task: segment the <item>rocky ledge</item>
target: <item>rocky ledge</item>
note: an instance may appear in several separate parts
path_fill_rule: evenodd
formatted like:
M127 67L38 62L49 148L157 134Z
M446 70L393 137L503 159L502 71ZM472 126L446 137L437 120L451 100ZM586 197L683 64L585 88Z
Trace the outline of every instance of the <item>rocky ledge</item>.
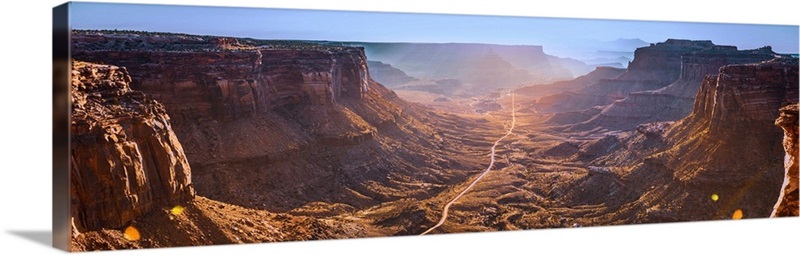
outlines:
M687 116L691 112L695 96L705 76L718 74L721 67L727 65L735 64L756 63L774 58L777 54L768 47L749 50L739 50L734 46L714 46L708 49L684 54L681 58L681 73L679 79L662 89L630 93L626 98L617 101L605 107L602 112L586 122L578 124L570 130L575 131L583 131L595 129L599 126L611 130L631 130L641 123L664 121L675 121Z
M696 97L692 113L679 121L658 127L640 126L636 135L628 141L627 150L613 157L618 158L634 157L645 159L633 164L630 173L624 178L635 189L639 189L642 196L628 208L636 211L636 222L665 222L741 218L761 218L770 216L778 199L785 174L783 162L789 148L785 151L782 145L789 146L791 138L784 140L784 134L775 125L795 127L787 137L796 132L796 124L792 124L792 114L783 107L798 103L798 59L786 57L778 57L772 60L755 63L727 65L722 67L718 74L706 76ZM639 157L635 152L648 150L653 151ZM787 162L786 167L792 166Z
M669 39L664 42L653 44L649 46L636 49L633 60L629 65L627 71L618 77L611 79L604 79L575 92L567 92L544 97L537 102L535 106L541 112L560 112L582 110L588 109L596 106L607 105L626 97L632 92L653 90L660 89L674 82L680 77L683 55L688 53L704 51L727 46L718 46L709 41L697 41L673 39Z
M693 139L704 140L709 144L717 144L703 153L704 160L716 161L705 165L712 166L706 169L686 169L702 179L726 182L718 176L730 177L737 175L746 178L754 173L735 164L752 165L766 160L779 162L784 153L780 146L780 132L774 128L774 121L779 115L779 109L783 106L798 102L798 60L790 58L777 58L772 60L758 63L729 65L722 67L719 74L706 77L695 100L693 112L668 133L670 139L684 145L691 144ZM695 175L687 173L676 175L684 177ZM716 153L741 156L732 157ZM743 138L740 134L749 134ZM739 168L744 171L732 171Z
M78 59L127 67L134 77L133 88L143 91L165 105L174 118L213 118L219 120L228 120L250 116L280 108L293 108L311 105L329 105L339 100L360 99L367 90L370 80L363 48L314 45L301 42L263 41L244 39L168 34L105 33L78 31L73 33L73 56Z
M687 117L673 125L665 134L669 149L646 160L643 169L665 173L669 173L671 181L666 186L684 187L686 199L682 199L673 193L674 203L672 207L685 209L675 215L679 218L694 219L712 218L717 219L730 218L734 210L740 210L746 218L769 217L772 211L784 177L783 164L785 152L782 145L783 134L775 125L775 119L780 116L779 109L786 105L798 103L798 59L780 57L758 63L727 65L721 68L718 75L706 76L695 100L693 112ZM716 202L708 199L709 194L719 194L722 198Z
M780 116L776 119L775 124L783 130L784 134L783 143L783 147L786 153L784 162L785 172L785 176L780 196L773 210L772 217L791 216L796 216L800 215L800 206L798 202L800 196L798 189L798 170L800 163L798 157L798 128L798 104L793 104L780 109Z
M172 119L173 126L196 173L200 173L200 165L228 161L267 157L314 143L315 137L329 138L352 137L347 134L362 134L371 132L361 118L370 119L366 115L356 117L346 111L346 105L374 104L374 99L368 99L369 94L375 96L379 94L394 95L370 79L364 48L321 45L294 41L261 41L252 39L199 36L174 34L156 34L144 32L99 32L73 31L73 56L79 59L126 67L132 76L131 87L144 93L163 104ZM161 44L173 46L167 48L153 47ZM164 40L181 42L159 43ZM392 118L384 113L380 118ZM123 45L126 47L110 47L114 45Z
M73 61L71 87L72 113L71 124L71 186L73 223L77 231L94 230L102 228L118 228L160 206L174 206L191 200L195 195L191 180L191 170L181 145L172 130L169 117L161 104L130 88L131 78L125 68L77 61Z

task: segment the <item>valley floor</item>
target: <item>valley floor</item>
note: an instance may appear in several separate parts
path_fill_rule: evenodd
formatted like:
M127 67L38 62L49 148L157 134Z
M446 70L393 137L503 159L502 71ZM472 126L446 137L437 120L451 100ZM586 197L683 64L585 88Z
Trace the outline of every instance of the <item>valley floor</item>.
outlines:
M356 169L377 174L367 178L331 177L321 187L279 188L260 194L244 181L224 189L198 187L198 197L186 206L182 214L175 215L167 208L153 212L135 223L143 238L137 242L126 241L124 229L96 231L76 235L72 244L75 250L86 250L309 240L408 235L450 233L552 228L564 228L687 220L674 213L657 198L685 199L689 188L677 192L668 187L656 187L652 183L669 183L671 177L663 174L635 172L634 167L648 153L659 149L658 142L638 140L635 131L604 136L557 132L543 124L549 115L523 109L516 111L516 128L497 144L494 167L478 182L449 208L448 218L438 227L443 208L478 177L490 162L492 143L505 135L510 128L513 108L510 96L488 98L502 107L498 110L479 113L467 102L451 102L449 107L460 110L451 113L436 105L432 111L420 103L411 103L398 110L397 129L414 134L429 129L436 135L425 138L433 148L405 141L377 140L383 146L394 146L400 154L407 154L407 158L382 155L402 169L374 169L368 164ZM222 164L196 171L198 180L213 178L203 172L223 172L229 175L213 177L234 180L252 166ZM617 146L640 146L636 151L619 153ZM414 151L432 153L427 160L413 157ZM710 214L696 219L724 218L729 216ZM291 162L283 162L273 166L290 167ZM313 193L315 189L331 191ZM346 168L353 168L351 164L342 164ZM227 188L237 192L224 193ZM417 169L414 164L427 166ZM269 182L266 187L278 184Z

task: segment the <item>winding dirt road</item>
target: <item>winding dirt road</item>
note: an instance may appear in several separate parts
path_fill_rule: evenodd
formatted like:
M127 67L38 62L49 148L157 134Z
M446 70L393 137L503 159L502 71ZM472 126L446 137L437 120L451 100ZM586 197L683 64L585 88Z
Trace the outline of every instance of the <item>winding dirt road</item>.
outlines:
M419 235L425 235L444 224L448 216L449 209L452 205L472 188L485 176L491 171L495 162L495 151L496 147L500 142L511 134L514 128L516 121L515 110L514 95L512 90L511 94L512 116L512 120L511 125L506 134L494 142L493 146L491 148L491 160L489 166L468 186L448 203L445 205L440 221L434 226L430 228L421 234Z

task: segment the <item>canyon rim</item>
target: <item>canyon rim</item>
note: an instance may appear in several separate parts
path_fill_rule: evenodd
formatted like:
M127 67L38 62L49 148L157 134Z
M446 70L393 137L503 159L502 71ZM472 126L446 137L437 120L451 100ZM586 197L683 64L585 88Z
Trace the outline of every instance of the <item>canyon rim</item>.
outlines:
M787 51L783 37L765 39L769 44L747 47L756 42L699 34L678 38L665 33L661 39L569 40L574 50L551 54L552 40L539 45L490 42L402 42L347 39L232 36L127 27L107 28L101 18L76 23L69 32L70 64L70 250L77 251L348 238L552 228L568 228L629 224L797 216L796 190L796 105L798 101L797 52ZM120 5L73 4L77 12L101 7L113 13Z

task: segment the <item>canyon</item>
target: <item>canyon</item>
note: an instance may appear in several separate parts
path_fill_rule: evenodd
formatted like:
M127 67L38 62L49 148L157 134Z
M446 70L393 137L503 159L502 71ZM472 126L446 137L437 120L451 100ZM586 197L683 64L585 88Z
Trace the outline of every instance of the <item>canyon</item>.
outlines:
M768 47L751 50L737 50L735 46L716 46L696 52L686 53L681 56L680 74L677 80L662 88L653 90L627 92L627 96L608 105L602 107L599 113L587 120L571 126L568 130L585 131L601 127L608 130L629 130L636 128L639 124L664 121L675 121L687 116L691 110L700 84L707 75L716 75L721 66L743 63L751 63L769 60L778 55Z
M191 168L180 142L176 136L164 106L141 92L130 88L131 77L125 68L114 66L73 61L71 93L72 102L71 183L73 241L70 249L76 251L230 243L247 241L255 242L317 238L321 236L340 237L353 236L334 232L330 224L302 217L268 214L216 201L196 196ZM136 230L137 235L168 238L146 238L142 240L132 238L126 230L132 227ZM254 225L255 217L262 219L274 219L271 225ZM298 224L312 230L299 231ZM246 228L251 234L241 235Z
M600 67L575 73L568 65L589 69L588 65L543 54L541 47L473 44L400 44L263 40L164 33L108 31L72 31L73 68L73 250L112 249L409 235L727 219L737 211L746 218L792 215L796 210L797 143L798 59L773 52L769 47L747 50L700 41L670 39L637 49L628 68ZM134 226L141 234L139 241L125 237L125 228ZM481 79L504 75L503 86ZM441 217L446 206L449 210L446 221ZM520 87L504 84L540 84ZM436 96L408 99L420 94Z
M329 42L327 44L363 47L370 60L380 62L391 67L391 69L380 66L381 70L399 69L404 73L395 72L378 73L374 78L386 86L395 87L395 80L404 79L405 75L418 79L433 81L434 86L439 80L454 80L463 85L462 87L443 87L444 94L455 94L465 96L473 96L496 90L516 87L522 84L539 83L568 79L585 74L594 69L595 65L588 65L578 60L546 54L543 46L523 45L505 45L470 43L409 43ZM396 74L396 78L386 74Z
M597 106L607 105L617 100L624 99L630 92L653 90L665 87L679 78L681 71L681 57L686 53L711 49L716 46L710 41L695 41L670 39L666 41L635 49L633 61L628 65L627 71L618 77L598 81L575 92L565 92L544 97L536 101L534 106L538 111L549 112L560 112L584 110Z
M664 209L671 205L687 209L671 212L673 219L689 218L700 219L707 217L722 219L730 218L738 209L746 216L768 217L775 202L761 198L777 198L780 190L783 172L774 169L783 169L781 160L785 153L781 145L783 133L773 125L779 115L779 109L784 105L797 103L798 86L797 59L780 57L772 60L754 63L726 65L719 69L719 74L707 76L702 83L691 114L675 124L663 136L671 148L661 153L653 155L649 161L632 171L653 171L660 168L673 170L667 177L688 187L683 194L673 191L662 193L654 192L653 196L658 197L660 208ZM726 194L730 198L711 203L705 198L711 194Z

